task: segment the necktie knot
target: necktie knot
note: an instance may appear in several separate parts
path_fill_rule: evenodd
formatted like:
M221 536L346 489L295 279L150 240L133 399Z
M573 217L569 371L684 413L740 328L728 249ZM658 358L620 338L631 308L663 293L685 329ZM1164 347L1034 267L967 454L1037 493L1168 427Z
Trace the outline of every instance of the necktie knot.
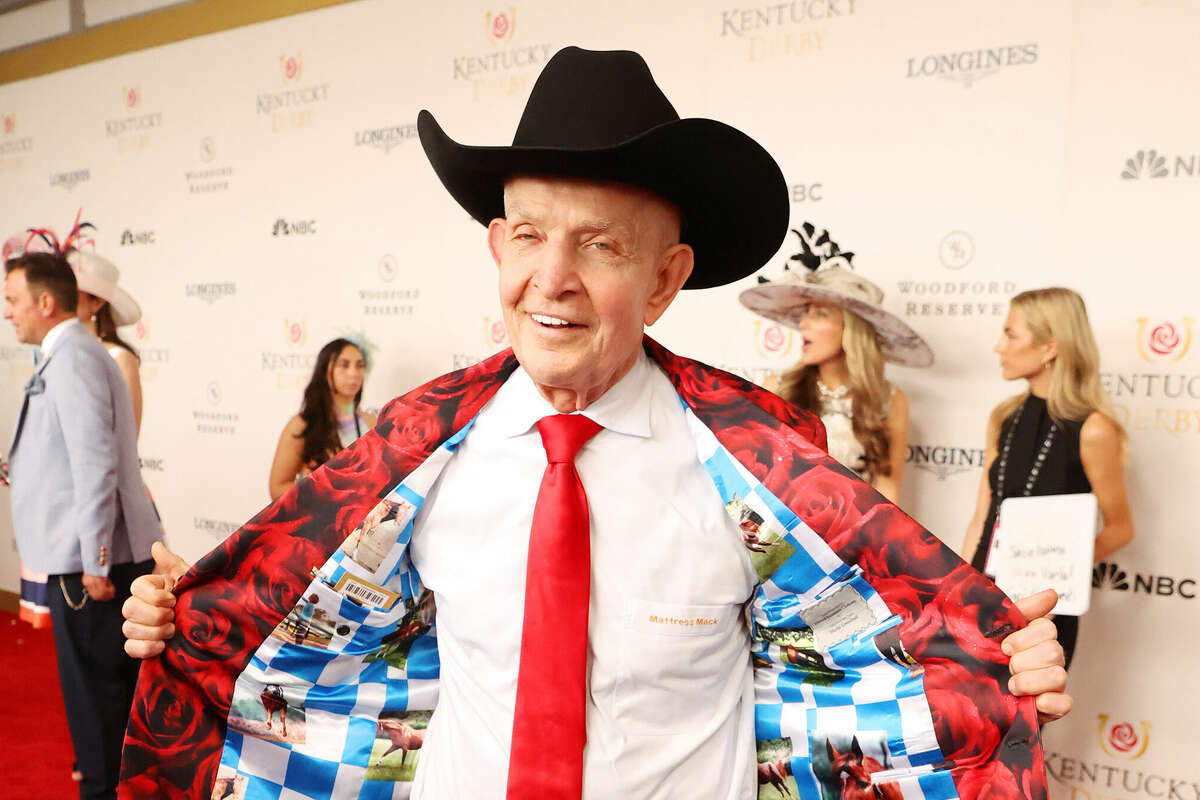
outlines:
M583 445L601 430L602 426L582 414L553 414L540 419L537 425L549 463L573 463L576 455Z

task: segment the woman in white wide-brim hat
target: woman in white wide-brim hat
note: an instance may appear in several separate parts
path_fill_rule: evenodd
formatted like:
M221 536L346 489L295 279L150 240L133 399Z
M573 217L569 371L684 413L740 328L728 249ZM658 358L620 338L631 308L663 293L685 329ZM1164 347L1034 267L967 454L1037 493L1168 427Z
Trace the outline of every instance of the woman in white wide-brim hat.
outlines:
M806 269L787 269L779 279L766 281L740 294L741 303L757 314L800 331L804 341L800 361L769 388L796 405L818 414L826 426L830 455L872 483L889 501L898 502L909 427L907 399L904 392L884 379L883 363L889 361L907 366L924 367L933 363L933 353L923 339L898 317L882 308L883 293L877 286L854 272L850 262L854 253L842 252L825 231L806 223L796 233L803 250L791 258Z
M137 323L142 315L137 301L118 285L119 270L111 261L90 251L73 249L66 257L75 271L79 290L77 314L82 324L106 344L107 349L118 365L129 389L136 423L139 433L142 413L142 390L140 378L140 358L132 346L120 337L117 328Z

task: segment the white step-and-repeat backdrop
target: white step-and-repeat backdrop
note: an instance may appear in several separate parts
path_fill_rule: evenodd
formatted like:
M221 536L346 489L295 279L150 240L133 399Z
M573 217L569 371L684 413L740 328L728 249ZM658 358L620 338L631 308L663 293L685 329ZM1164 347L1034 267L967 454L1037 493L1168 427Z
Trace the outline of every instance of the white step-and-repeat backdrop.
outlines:
M283 423L295 413L316 352L328 339L349 333L367 342L372 362L365 397L374 408L416 384L506 346L483 231L447 197L422 154L414 126L417 110L428 107L459 141L489 145L509 142L534 77L561 45L639 50L682 115L716 117L748 131L777 157L792 189L793 221L826 227L938 354L933 369L890 371L912 400L912 435L902 506L957 549L973 507L988 409L1021 387L1002 382L992 348L1013 292L1062 283L1084 294L1102 347L1106 383L1133 439L1128 478L1138 538L1098 572L1072 675L1077 710L1047 731L1048 762L1057 798L1200 800L1194 715L1200 550L1189 510L1200 489L1200 344L1193 344L1199 311L1200 61L1194 56L1200 6L1186 0L927 0L918 4L865 0L631 2L405 3L365 0L0 86L0 234L38 226L66 229L79 207L96 226L97 250L116 262L146 316L125 333L141 352L146 411L139 449L172 546L192 560L266 503L268 467ZM745 284L686 294L652 332L669 347L760 380L799 357L798 337L741 309L735 297ZM6 325L0 332L0 427L10 431L32 361ZM17 590L17 562L6 498L0 492L0 589ZM795 247L790 240L765 272L775 276Z

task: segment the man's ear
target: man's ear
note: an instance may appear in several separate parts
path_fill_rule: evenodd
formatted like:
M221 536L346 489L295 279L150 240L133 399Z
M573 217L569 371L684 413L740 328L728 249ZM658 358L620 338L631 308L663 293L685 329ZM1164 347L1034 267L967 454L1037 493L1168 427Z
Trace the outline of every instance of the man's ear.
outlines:
M39 314L44 317L49 317L54 315L58 309L58 305L53 296L49 291L43 290L39 292L35 301Z
M501 256L508 229L506 218L494 218L489 224L487 233L489 250L497 267L501 265Z
M653 325L662 315L690 276L694 267L694 252L691 246L681 243L668 248L662 255L657 263L654 289L647 300L643 321L646 326Z

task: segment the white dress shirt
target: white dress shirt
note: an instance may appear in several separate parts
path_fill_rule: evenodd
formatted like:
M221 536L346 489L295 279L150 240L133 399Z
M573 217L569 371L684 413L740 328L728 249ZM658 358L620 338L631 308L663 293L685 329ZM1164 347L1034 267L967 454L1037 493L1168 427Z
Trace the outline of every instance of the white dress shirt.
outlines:
M70 326L81 324L75 316L58 323L46 333L40 345L41 355L41 361L45 361L52 353L55 344Z
M583 447L575 462L589 500L592 556L583 798L705 798L739 800L756 796L753 682L743 608L757 579L738 532L699 460L679 400L664 373L643 354L628 374L583 413L605 428ZM419 800L478 800L504 797L520 654L527 553L534 506L547 461L535 421L556 412L519 368L485 407L418 513L411 550L414 563L436 600L442 688L416 771L413 797Z

